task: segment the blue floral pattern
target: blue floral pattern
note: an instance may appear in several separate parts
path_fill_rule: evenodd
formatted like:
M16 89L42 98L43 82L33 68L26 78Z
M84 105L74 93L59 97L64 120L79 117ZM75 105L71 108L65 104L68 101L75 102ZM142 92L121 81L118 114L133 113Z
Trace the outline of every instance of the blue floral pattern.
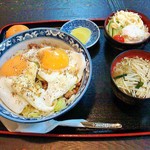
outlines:
M66 23L62 26L60 30L64 31L65 32L70 34L72 30L78 27L85 27L91 30L92 33L91 36L90 40L85 44L86 49L87 48L91 47L99 40L100 36L100 31L97 25L93 22L89 20L83 19L74 19L76 20L72 20Z

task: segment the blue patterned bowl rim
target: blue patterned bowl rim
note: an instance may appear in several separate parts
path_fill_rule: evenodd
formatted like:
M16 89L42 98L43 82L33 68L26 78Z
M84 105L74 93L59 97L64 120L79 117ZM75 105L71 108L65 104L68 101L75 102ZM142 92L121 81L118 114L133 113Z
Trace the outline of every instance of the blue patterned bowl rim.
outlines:
M77 40L72 36L71 35L57 29L53 28L35 28L28 30L15 35L7 39L0 43L0 58L2 57L5 52L10 50L13 47L18 45L16 44L19 44L32 39L45 38L52 38L61 40L73 47L76 51L80 52L85 56L86 64L85 74L84 75L82 84L80 89L75 100L70 104L69 104L67 108L51 115L45 117L39 118L26 118L19 115L17 115L9 110L1 103L0 104L0 116L16 122L27 123L35 123L49 120L57 117L65 113L74 107L79 101L83 96L87 90L91 80L92 72L92 63L90 55L86 48L84 47L82 43Z
M96 44L100 37L100 32L99 28L93 21L86 19L75 19L71 20L65 23L60 29L60 30L68 33L71 34L71 31L76 28L82 26L82 27L86 27L90 29L92 33L91 36L90 40L84 45L86 46L84 47L89 48Z

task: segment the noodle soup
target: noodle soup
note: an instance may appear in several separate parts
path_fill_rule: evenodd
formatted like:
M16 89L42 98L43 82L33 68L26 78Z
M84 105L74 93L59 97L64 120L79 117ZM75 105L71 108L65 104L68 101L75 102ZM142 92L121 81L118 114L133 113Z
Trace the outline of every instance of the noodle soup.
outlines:
M118 98L123 100L126 101L126 99L139 100L149 99L150 97L150 53L145 51L137 50L129 50L117 56L114 60L111 67L111 75L113 83L115 86L115 93Z
M121 62L117 63L113 73L113 78L117 86L125 93L132 96L140 98L146 98L150 97L150 61L137 56L132 58L127 57L123 58Z

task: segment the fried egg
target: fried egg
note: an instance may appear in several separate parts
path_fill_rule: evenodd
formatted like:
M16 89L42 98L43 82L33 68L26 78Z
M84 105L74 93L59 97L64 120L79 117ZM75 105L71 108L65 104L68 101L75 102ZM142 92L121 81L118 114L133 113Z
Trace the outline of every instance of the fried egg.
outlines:
M54 100L62 96L69 90L77 83L81 80L85 66L85 60L84 56L80 53L75 52L73 51L61 49L59 48L55 49L51 47L44 47L46 48L41 48L35 56L36 56L35 60L38 61L40 67L38 71L38 76L39 76L46 81L47 81L48 85L47 90L43 93L45 94L42 93L43 98L44 98L47 105L51 106ZM46 111L43 107L39 110Z
M81 80L86 64L84 56L80 53L70 50L65 50L48 46L43 48L38 49L34 48L23 52L22 54L14 56L5 63L0 69L0 88L5 90L0 90L0 97L2 100L10 109L19 114L28 105L32 105L36 109L45 112L49 112L53 111L54 107L54 101L65 94L69 90L72 88ZM46 89L42 88L40 82L36 82L37 77L41 79L48 84ZM9 103L6 97L6 90L9 95L9 101L11 100L11 103Z
M16 113L18 114L21 113L24 108L28 104L25 99L15 93L12 87L14 77L17 76L21 75L26 68L28 64L27 63L25 59L23 59L21 55L16 55L16 56L11 58L7 61L4 63L0 69L0 98L6 106Z
M41 66L39 70L39 75L41 71L45 72L48 75L52 73L52 72L56 72L63 73L67 72L78 77L78 83L81 80L86 64L84 56L80 53L74 51L61 49L61 48L54 49L51 47L44 47L46 48L42 48L39 50L38 57L39 57L38 61L40 65Z

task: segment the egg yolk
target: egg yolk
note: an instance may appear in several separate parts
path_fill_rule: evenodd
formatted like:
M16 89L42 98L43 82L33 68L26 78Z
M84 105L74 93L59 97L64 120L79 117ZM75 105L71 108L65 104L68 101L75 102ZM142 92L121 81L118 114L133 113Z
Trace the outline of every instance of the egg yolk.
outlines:
M39 56L41 67L47 70L48 69L57 70L62 69L68 66L69 62L69 58L66 52L62 49L57 49L53 50L49 49L50 50L45 50L39 53Z
M27 26L23 25L14 25L10 27L6 32L6 38L8 38L14 35L15 34L16 34L20 32L25 31L29 29Z
M0 76L16 76L20 75L27 66L27 63L25 59L23 59L21 55L16 55L18 56L15 56L10 59L4 63L0 69Z

